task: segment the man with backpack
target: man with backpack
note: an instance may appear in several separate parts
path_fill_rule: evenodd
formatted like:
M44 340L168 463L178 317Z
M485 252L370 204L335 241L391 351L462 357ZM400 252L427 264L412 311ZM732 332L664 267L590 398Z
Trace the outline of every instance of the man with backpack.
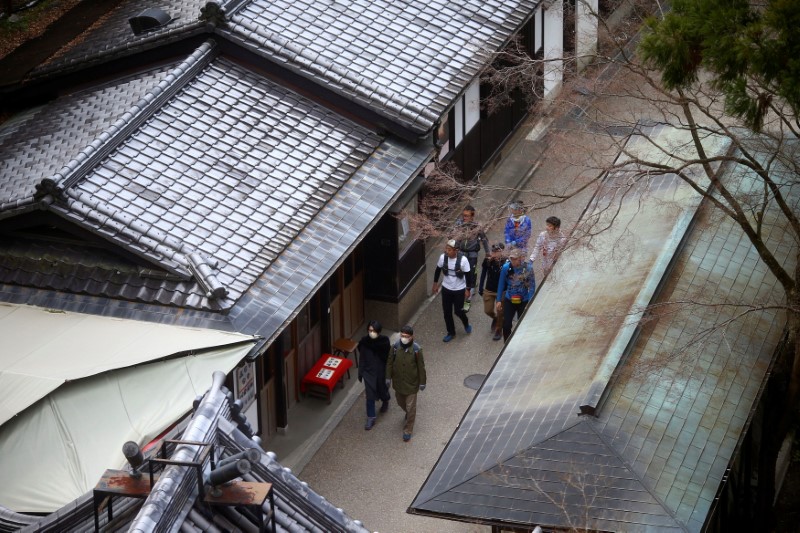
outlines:
M510 260L502 267L498 284L496 300L496 305L498 312L503 311L503 336L504 342L510 336L514 315L520 318L528 303L534 296L536 286L533 266L522 258L527 254L521 249L513 249L510 254Z
M455 240L451 239L447 243L444 253L439 258L434 274L434 280L432 291L435 294L439 292L440 286L438 282L440 275L445 274L441 286L443 311L447 332L442 342L450 342L456 336L453 313L460 318L467 334L472 333L472 327L469 322L467 313L463 309L465 298L469 298L475 282L470 274L470 264L466 256L459 251Z
M405 424L402 437L404 442L408 442L411 438L414 426L416 415L417 392L426 389L426 373L422 349L413 339L413 329L409 324L401 328L399 341L395 342L388 358L385 372L387 389L390 383L395 392L396 401L406 414Z

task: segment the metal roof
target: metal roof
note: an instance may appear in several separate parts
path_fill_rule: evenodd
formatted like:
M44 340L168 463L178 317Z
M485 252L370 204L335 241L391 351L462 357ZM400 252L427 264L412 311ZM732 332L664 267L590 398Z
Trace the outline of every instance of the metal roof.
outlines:
M638 328L646 304L687 300L715 302L779 302L782 294L776 280L760 265L754 248L730 219L715 217L681 181L664 176L644 190L610 184L596 206L611 208L616 223L585 247L567 249L537 295L412 504L411 512L484 523L631 531L664 530L699 531L717 493L782 334L784 316L773 309L755 313L745 321L703 337L701 328L723 323L737 312L734 307L722 305L671 307ZM777 226L770 237L782 238Z

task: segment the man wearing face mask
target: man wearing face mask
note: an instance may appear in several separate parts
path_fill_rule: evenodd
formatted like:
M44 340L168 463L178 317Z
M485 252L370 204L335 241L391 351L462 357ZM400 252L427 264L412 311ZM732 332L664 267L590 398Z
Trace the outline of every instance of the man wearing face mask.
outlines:
M401 327L400 340L394 344L387 362L385 375L387 388L391 383L395 393L396 401L406 414L405 424L402 437L404 442L408 442L411 438L413 431L416 415L417 392L426 389L426 373L422 348L413 339L413 328L409 325Z
M388 336L381 335L382 327L378 321L373 320L368 323L368 334L360 339L357 349L360 355L360 364L358 368L358 379L364 383L366 400L366 411L367 417L364 430L371 430L376 421L375 401L379 398L382 402L379 412L384 413L388 411L390 396L388 388L385 382L385 370L391 345Z
M526 250L532 231L532 224L530 218L524 214L524 205L520 202L515 202L509 205L511 213L507 221L504 232L505 238L505 243L507 247L516 248Z

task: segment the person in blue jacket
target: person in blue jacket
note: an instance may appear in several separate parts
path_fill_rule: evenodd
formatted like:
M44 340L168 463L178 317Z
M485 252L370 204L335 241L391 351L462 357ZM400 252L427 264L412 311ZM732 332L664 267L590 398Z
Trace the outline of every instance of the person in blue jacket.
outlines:
M530 262L523 260L525 253L522 249L513 249L510 255L510 260L501 268L497 291L496 304L498 312L503 311L503 340L507 340L511 332L514 315L521 316L528 303L533 297L536 288L534 271Z
M506 246L526 250L532 233L532 224L531 220L524 212L524 205L520 202L514 202L509 206L511 210L511 214L507 220L504 233Z

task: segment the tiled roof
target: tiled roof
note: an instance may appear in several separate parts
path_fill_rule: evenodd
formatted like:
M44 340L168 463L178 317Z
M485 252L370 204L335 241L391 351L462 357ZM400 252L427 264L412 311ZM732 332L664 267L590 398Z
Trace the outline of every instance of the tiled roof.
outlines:
M75 155L89 145L119 119L154 86L167 76L169 68L161 67L138 75L118 79L100 86L81 90L60 97L51 103L27 111L0 125L0 218L6 209L33 197L36 184L60 171Z
M54 176L55 203L37 204L150 263L175 275L162 282L115 274L109 284L101 283L108 273L80 288L75 277L65 280L66 286L51 278L53 288L163 304L208 309L230 308L362 166L383 163L367 163L382 140L376 134L222 58L213 60L213 45L206 45L168 76L165 87L152 88L132 110L102 134ZM27 148L20 142L10 160L25 161ZM74 147L52 144L48 149L58 154ZM18 202L7 202L6 216L16 213ZM213 284L225 298L207 298ZM15 176L9 174L7 192L11 198ZM41 193L31 196L29 186L28 203L43 197ZM136 130L130 126L134 119L142 123ZM369 195L375 192L360 188L356 192ZM380 181L368 170L367 179ZM206 280L205 286L190 280ZM96 273L83 271L88 279Z
M483 0L412 2L353 0L332 2L276 0L235 0L216 4L225 16L207 24L201 20L201 9L207 9L205 0L174 0L159 3L130 0L121 3L111 14L85 33L74 45L33 73L32 78L48 77L172 43L193 36L216 33L290 71L383 117L382 124L397 123L419 135L427 134L477 75L491 57L533 14L539 0ZM163 28L135 36L127 20L146 8L159 7L177 19Z
M61 267L51 255L46 262L33 257L12 257L9 269L0 269L0 300L67 310L198 327L206 327L256 333L268 338L276 336L293 317L332 271L336 269L415 177L431 156L431 147L413 146L391 139L386 139L337 194L328 202L282 254L267 268L227 314L185 308L178 314L157 303L163 301L179 306L185 298L182 291L192 288L191 283L152 277L128 275L125 270L114 271L113 255L97 255L93 263L86 259L75 265L71 260ZM31 269L28 275L12 271L24 263ZM112 299L98 298L94 295L119 295ZM70 251L70 256L80 256L81 250ZM30 252L34 256L43 251L38 248ZM52 264L52 271L44 270L47 264ZM28 244L20 244L27 251ZM0 264L9 260L7 255Z
M684 186L665 180L641 194L628 191L614 209L615 225L592 242L592 252L578 247L567 250L534 300L410 508L415 512L499 523L642 532L656 528L700 531L725 476L781 336L785 317L773 309L751 314L746 320L698 338L705 326L724 323L742 309L723 305L671 307L661 317L637 328L645 304L682 301L777 303L782 298L780 286L759 262L756 251L737 225L703 207L694 215L697 202ZM768 216L774 226L764 230L773 239L783 239L780 223ZM628 233L628 246L617 244L613 228ZM618 268L610 256L624 254L624 268ZM658 286L662 288L656 299L651 298ZM593 411L597 418L579 413Z
M76 68L107 61L116 57L156 46L163 45L188 36L205 32L205 23L200 20L201 10L206 4L207 0L135 0L121 2L109 14L99 20L85 32L43 65L34 70L32 77L40 77L55 71L68 71ZM128 20L151 8L161 9L173 19L163 27L135 35Z
M418 131L428 131L479 72L488 59L531 15L538 2L534 0L483 0L412 2L353 0L332 2L276 0L250 0L232 16L228 28L234 35L244 39L244 44L281 65L296 71L369 108L376 109L388 117Z

